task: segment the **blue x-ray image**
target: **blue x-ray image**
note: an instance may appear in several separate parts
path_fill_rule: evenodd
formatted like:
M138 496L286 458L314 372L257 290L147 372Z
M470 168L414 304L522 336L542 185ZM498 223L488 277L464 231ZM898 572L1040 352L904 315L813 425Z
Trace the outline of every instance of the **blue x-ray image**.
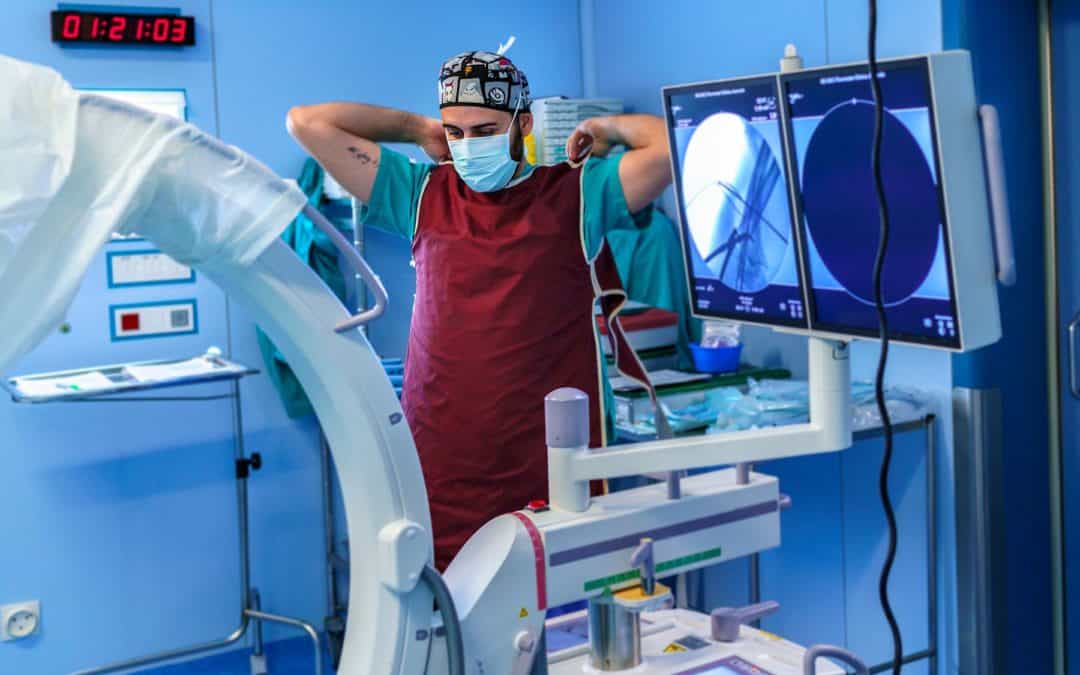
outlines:
M730 288L742 292L756 293L771 284L787 254L792 239L782 169L761 133L736 114L719 112L706 119L691 136L682 166L682 192L691 239L703 261L717 278Z
M864 303L873 303L872 265L851 264L853 260L873 261L879 244L878 209L871 171L867 170L874 124L873 102L855 99L836 106L816 126L806 147L801 175L803 210L810 236L822 262L839 284ZM890 213L898 228L887 250L883 291L886 304L895 305L908 299L926 283L936 260L941 229L937 187L933 171L914 133L893 112L885 111L883 118L883 172ZM935 276L944 279L944 269ZM920 117L927 120L925 111Z
M781 79L786 98L789 140L796 162L797 202L808 280L811 329L849 334L876 335L878 330L872 274L880 238L879 212L870 160L875 119L869 77L865 66L786 75ZM881 281L892 337L955 347L959 345L954 298L949 274L950 256L937 164L929 78L925 61L902 61L883 64L881 79L884 103L881 164L891 229Z
M676 188L687 267L692 276L691 287L695 311L700 315L805 328L806 322L793 226L775 78L746 78L670 88L664 91L675 167Z

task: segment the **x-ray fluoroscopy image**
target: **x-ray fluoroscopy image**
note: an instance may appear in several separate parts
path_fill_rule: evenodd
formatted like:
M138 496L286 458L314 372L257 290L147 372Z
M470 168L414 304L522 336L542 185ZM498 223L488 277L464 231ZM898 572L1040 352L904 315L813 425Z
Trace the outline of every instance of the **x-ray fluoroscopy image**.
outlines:
M704 261L720 281L736 291L754 293L766 288L776 275L791 243L791 238L783 176L780 166L763 136L742 118L732 113L719 113L709 117L694 131L687 148L683 165L683 200L693 244Z

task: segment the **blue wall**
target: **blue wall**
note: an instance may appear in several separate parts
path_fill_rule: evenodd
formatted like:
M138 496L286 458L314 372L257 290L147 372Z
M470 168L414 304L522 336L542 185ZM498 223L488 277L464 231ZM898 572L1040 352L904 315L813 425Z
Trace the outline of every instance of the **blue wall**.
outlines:
M1003 339L994 346L953 360L956 386L1000 389L1007 414L1003 420L1003 452L997 471L1007 477L995 499L1004 518L997 544L1005 557L996 561L998 575L995 624L1009 638L1000 644L1005 661L1002 672L1049 672L1052 662L1049 512L1047 505L1048 470L1047 379L1045 314L1041 144L1039 119L1038 36L1037 3L1021 1L989 3L966 0L951 0L945 4L946 47L972 50L978 101L995 105L1000 115L1018 271L1017 285L998 291L1005 328ZM1059 162L1069 162L1073 146L1063 144ZM1064 275L1074 257L1067 253L1062 259ZM1059 39L1058 48L1068 50L1068 41ZM1067 126L1070 115L1058 119ZM1069 111L1067 101L1058 104Z
M57 673L221 637L237 625L239 592L232 457L232 404L224 402L17 406L0 400L0 495L26 505L17 518L0 521L0 603L41 598L44 630L29 641L0 644L0 673ZM252 153L284 176L297 176L305 157L283 129L288 106L330 99L365 100L435 115L435 78L442 59L464 49L494 48L511 33L519 38L510 55L527 68L535 93L581 94L577 2L502 2L496 12L484 1L457 3L453 13L470 18L445 31L446 17L421 0L380 3L178 0L140 0L137 6L170 6L196 17L199 45L185 50L57 48L48 41L48 14L56 4L42 0L4 2L5 20L0 25L0 52L52 66L78 87L186 88L191 121ZM266 377L257 375L241 385L247 450L261 452L267 465L251 480L254 575L266 610L296 616L321 625L325 611L317 431L314 420L289 421ZM260 366L254 326L246 313L204 280L193 290L162 291L157 297L199 297L201 335L110 345L102 321L105 305L134 296L104 289L103 255L91 271L69 315L74 333L54 336L11 369L21 373L131 360L194 355L213 343L229 350L236 360ZM389 287L392 311L370 330L377 348L387 355L402 353L413 289L407 241L371 234L368 256ZM174 392L199 395L223 392L220 386ZM268 626L268 640L295 634Z
M682 0L659 3L648 0L582 0L586 94L623 98L632 111L660 113L660 86L778 70L785 43L795 43L807 66L863 60L866 47L866 3L862 0L764 0L752 3L710 3ZM763 557L763 592L787 606L783 615L763 623L801 641L846 640L876 661L885 657L884 624L872 596L885 535L875 492L879 445L867 442L842 454L770 463L762 469L780 476L782 489L795 494L795 507L784 516L784 546ZM951 358L947 354L900 348L893 350L889 382L926 389L941 415L937 439L939 553L941 648L949 653L953 642L954 533L952 527ZM892 490L902 516L901 560L892 580L894 600L900 609L909 653L926 646L926 606L917 602L925 595L924 552L918 549L925 535L925 481L921 439L900 442ZM934 0L880 2L879 55L887 57L941 50L942 46L941 5ZM805 377L805 339L749 329L746 355L757 362L785 365ZM745 570L728 568L713 573L711 601L738 602L745 587ZM869 380L876 361L877 345L866 343L853 348L853 376Z

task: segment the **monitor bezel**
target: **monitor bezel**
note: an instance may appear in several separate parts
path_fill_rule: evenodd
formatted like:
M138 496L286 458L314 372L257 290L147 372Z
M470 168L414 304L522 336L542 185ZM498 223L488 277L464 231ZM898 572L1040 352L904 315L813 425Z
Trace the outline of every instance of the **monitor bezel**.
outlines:
M795 206L792 201L789 152L785 121L786 107L780 99L781 93L779 76L776 72L756 75L744 76L665 86L661 90L663 111L666 125L673 182L674 198L678 220L677 224L682 248L684 275L692 316L702 320L725 320L747 325L761 326L806 335L810 333L808 298L800 237L795 220ZM759 319L739 312L723 311L702 311L698 305L688 238L686 215L682 192L682 177L676 150L675 128L671 107L671 96L716 87L731 86L737 84L752 86L771 84L777 99L779 128L782 147L781 168L783 172L787 195L789 227L792 233L794 249L793 253L804 312L804 319Z
M830 336L851 339L880 339L880 330L833 323L819 320L806 233L806 223L802 199L800 166L794 144L793 127L789 99L787 95L787 83L820 77L824 74L854 74L868 72L869 64L856 62L818 67L778 74L777 79L782 98L784 132L789 174L793 179L790 184L799 251L809 333L816 336ZM938 105L933 80L933 71L928 56L881 60L878 64L880 72L895 68L921 67L925 78L940 220L948 280L950 310L956 326L955 337L943 337L900 331L890 326L889 339L894 342L955 351L963 351L963 322L959 313L957 280L953 254L952 225L949 220L945 191L945 176L941 159L940 129L938 119Z

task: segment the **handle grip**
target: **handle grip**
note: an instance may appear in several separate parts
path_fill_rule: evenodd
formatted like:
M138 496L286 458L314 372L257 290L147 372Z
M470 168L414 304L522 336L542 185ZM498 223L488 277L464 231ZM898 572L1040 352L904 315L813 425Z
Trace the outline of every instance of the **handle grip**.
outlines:
M1080 381L1078 381L1076 366L1076 338L1077 329L1080 324L1080 314L1077 314L1069 324L1067 329L1068 339L1068 361L1070 390L1074 398L1080 399Z
M1016 262L1009 211L1007 186L999 117L996 108L991 105L981 105L978 109L984 149L984 157L991 211L998 282L1006 286L1013 286L1016 280Z
M816 663L819 658L827 657L841 661L855 670L855 675L869 675L869 669L861 659L851 651L839 647L828 645L816 645L811 647L805 652L803 660L803 669L804 675L816 675Z
M372 307L356 314L336 326L334 331L341 333L354 329L379 317L384 313L388 300L385 288L381 281L374 273L368 264L352 245L325 216L308 203L302 211L318 229L328 236L335 247L353 269L359 274L374 297L375 303Z
M710 613L712 639L719 642L733 642L738 639L741 625L750 623L776 612L780 607L779 603L772 601L766 601L743 607L723 607L715 609Z

